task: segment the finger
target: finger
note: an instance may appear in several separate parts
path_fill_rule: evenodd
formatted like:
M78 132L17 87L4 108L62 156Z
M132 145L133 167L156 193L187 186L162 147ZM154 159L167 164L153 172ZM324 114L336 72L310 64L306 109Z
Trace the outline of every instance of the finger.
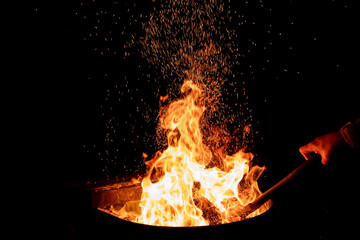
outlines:
M299 148L299 150L303 157L307 160L309 160L311 157L311 153L316 152L312 144L308 144L306 145L305 145Z

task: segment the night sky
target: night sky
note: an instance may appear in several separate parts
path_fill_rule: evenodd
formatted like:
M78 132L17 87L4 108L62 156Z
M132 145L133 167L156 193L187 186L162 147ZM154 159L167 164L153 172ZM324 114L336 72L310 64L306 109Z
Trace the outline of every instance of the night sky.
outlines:
M43 136L44 146L48 151L49 166L55 166L63 179L74 179L78 181L119 178L125 174L142 171L142 153L153 154L158 148L156 132L156 119L160 105L159 97L167 95L169 82L160 79L158 70L143 59L137 49L129 45L142 35L142 22L146 21L154 8L159 8L162 1L114 1L82 0L73 1L35 1L29 9L31 17L25 23L24 42L28 49L28 60L30 85L34 88L32 104L37 106L35 114L41 118L36 124L45 129ZM237 81L245 82L243 90L247 107L244 119L255 128L251 147L259 156L263 156L266 165L282 173L296 166L303 161L297 149L318 136L337 129L350 120L359 116L358 103L358 12L352 0L311 0L250 1L224 1L231 11L237 35L235 39L240 57L234 67Z

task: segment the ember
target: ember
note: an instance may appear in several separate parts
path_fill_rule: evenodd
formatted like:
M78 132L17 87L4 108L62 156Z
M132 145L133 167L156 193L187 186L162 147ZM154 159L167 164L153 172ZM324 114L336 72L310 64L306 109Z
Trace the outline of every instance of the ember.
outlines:
M228 153L227 146L232 137L225 126L235 118L228 112L219 110L223 91L222 87L227 77L231 75L231 63L229 53L236 54L231 48L234 43L231 39L235 32L225 27L223 33L217 22L225 23L227 15L222 1L211 1L203 3L195 1L174 1L161 5L159 11L150 15L149 21L143 25L145 36L138 41L139 47L143 57L160 70L164 78L174 79L174 82L182 81L180 94L176 92L178 85L171 83L168 95L160 96L160 102L170 101L168 105L160 109L159 118L159 128L167 137L167 149L159 151L146 163L148 170L142 181L142 194L140 200L126 202L121 209L113 211L121 218L138 223L161 226L193 226L214 225L242 220L239 211L262 194L256 182L266 167L252 166L253 154L242 149ZM267 210L269 205L265 204L248 217L253 217ZM248 125L244 130L245 135L251 131ZM171 101L177 96L177 100Z

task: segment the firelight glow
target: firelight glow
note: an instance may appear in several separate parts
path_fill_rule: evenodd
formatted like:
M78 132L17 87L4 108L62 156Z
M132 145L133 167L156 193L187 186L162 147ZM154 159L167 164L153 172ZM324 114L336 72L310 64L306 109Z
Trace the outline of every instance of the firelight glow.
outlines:
M160 226L198 226L222 224L242 220L239 212L244 206L253 201L261 194L257 181L265 168L253 165L253 154L242 149L238 150L239 146L230 146L231 139L239 138L239 136L232 136L237 131L246 135L252 130L240 116L239 111L226 106L222 99L229 97L231 91L236 92L236 101L246 107L245 86L242 86L245 103L240 101L236 86L228 82L229 88L225 89L224 84L231 78L236 78L232 68L240 58L240 51L234 39L237 35L235 30L230 28L232 19L229 7L222 1L187 1L174 0L160 3L159 8L149 15L148 21L142 24L143 34L135 44L142 57L156 69L162 77L161 85L167 85L166 94L158 95L161 105L158 117L161 136L166 136L164 146L150 160L145 162L148 168L142 182L142 195L140 201L127 202L117 215L126 220L144 224ZM267 210L269 205L265 204L247 217L253 217ZM230 124L238 130L234 131L226 128ZM240 124L235 124L235 120L244 121Z
M152 160L148 161L149 171L142 181L143 191L140 202L141 213L133 221L139 223L160 226L200 226L227 223L242 220L238 214L239 210L257 198L261 193L257 184L257 180L265 168L251 165L253 154L240 151L230 156L226 155L222 148L213 153L203 142L200 124L200 120L206 108L202 103L203 93L201 84L196 84L190 80L186 80L182 86L181 92L186 96L169 104L160 119L162 128L167 130L168 147L163 152L159 151ZM253 217L269 209L268 203L264 205L248 217Z

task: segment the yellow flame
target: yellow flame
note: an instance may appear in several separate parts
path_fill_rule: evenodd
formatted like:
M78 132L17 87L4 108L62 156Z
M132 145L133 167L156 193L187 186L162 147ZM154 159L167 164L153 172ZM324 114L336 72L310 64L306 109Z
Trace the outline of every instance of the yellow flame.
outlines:
M161 127L168 131L168 148L162 152L158 152L152 160L148 161L149 171L142 181L143 192L140 200L141 214L136 218L136 222L145 224L163 226L197 226L226 223L241 220L237 212L247 204L251 202L261 193L256 182L265 167L250 166L253 154L240 151L230 156L223 154L214 154L203 142L200 124L200 120L206 108L198 102L201 98L202 90L200 86L187 79L181 89L185 97L169 104L166 111L161 117ZM248 217L257 215L267 210L269 206L263 206ZM217 161L216 167L206 167L216 158Z

